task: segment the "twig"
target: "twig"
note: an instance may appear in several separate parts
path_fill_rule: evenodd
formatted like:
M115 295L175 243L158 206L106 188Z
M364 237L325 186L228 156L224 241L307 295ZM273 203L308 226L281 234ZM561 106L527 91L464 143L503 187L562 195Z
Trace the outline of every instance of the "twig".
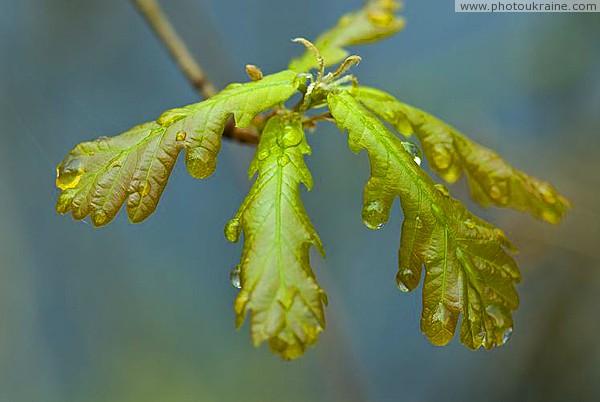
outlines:
M218 92L214 85L209 81L206 75L170 22L160 6L157 0L132 0L132 2L168 51L180 69L184 74L190 83L199 93L203 98L208 98L214 95ZM241 129L236 127L233 118L230 118L223 133L223 137L229 139L246 144L254 145L258 143L259 137L258 133L254 130L249 128Z

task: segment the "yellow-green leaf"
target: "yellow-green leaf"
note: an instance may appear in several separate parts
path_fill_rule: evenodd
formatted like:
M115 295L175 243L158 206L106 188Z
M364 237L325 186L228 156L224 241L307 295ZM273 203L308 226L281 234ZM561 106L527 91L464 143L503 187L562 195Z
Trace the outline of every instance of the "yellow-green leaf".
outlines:
M559 223L571 205L552 185L515 169L491 150L470 140L446 123L414 107L398 101L391 95L376 89L365 87L358 87L358 96L362 103L379 116L394 126L401 134L408 135L414 132L420 140L424 154L432 169L448 182L453 183L465 172L473 199L484 206L492 204L501 207L509 207L532 214L536 218L555 224Z
M79 144L58 164L56 184L62 191L57 202L57 211L64 214L71 210L74 218L82 219L89 215L94 226L103 226L113 219L127 200L127 214L132 222L140 222L154 212L179 154L184 149L187 168L191 175L197 178L206 178L212 174L216 166L216 157L221 147L221 136L229 116L233 114L238 127L248 127L256 115L292 96L300 84L297 74L289 70L267 76L259 81L242 84L232 84L215 96L202 102L166 111L156 121L139 125L118 136Z
M309 263L309 250L312 244L324 255L322 244L302 204L299 187L302 182L310 190L313 181L304 161L304 155L310 151L298 116L281 117L275 116L269 120L263 132L249 171L250 178L258 171L258 176L249 193L234 218L227 224L225 232L227 239L236 243L243 229L244 243L239 270L241 289L235 303L236 320L238 327L242 324L247 313L251 310L251 337L256 346L267 340L271 349L286 359L293 359L302 355L307 346L314 344L325 325L323 306L326 302L326 295L317 283Z
M399 256L398 287L404 291L412 291L419 283L423 265L426 271L423 289L423 309L421 329L435 346L447 344L453 337L461 313L462 315L460 339L468 347L476 349L482 346L489 348L503 344L513 331L511 312L518 307L518 296L513 285L521 279L514 260L504 248L515 249L501 231L471 213L441 185L435 183L414 161L399 139L349 93L343 91L327 96L330 111L340 128L348 130L350 149L357 154L362 148L367 151L371 164L371 176L365 188L363 214L364 223L371 228L379 228L388 221L391 207L396 197L400 197L404 215Z
M365 6L359 10L347 14L341 17L336 26L322 34L315 40L314 44L319 50L327 66L336 64L348 56L348 52L344 47L375 42L381 40L394 34L403 28L405 24L404 19L394 14L401 8L401 3L394 0L372 0L366 2ZM313 54L307 50L302 56L291 61L289 68L299 72L305 72L318 66Z

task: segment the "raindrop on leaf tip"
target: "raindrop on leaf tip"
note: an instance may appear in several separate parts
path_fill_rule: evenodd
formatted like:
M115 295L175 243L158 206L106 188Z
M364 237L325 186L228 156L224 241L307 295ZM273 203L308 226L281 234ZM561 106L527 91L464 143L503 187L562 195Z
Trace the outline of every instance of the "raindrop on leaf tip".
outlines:
M511 327L510 327L503 333L502 340L502 344L506 344L510 339L512 336L513 332L513 328Z
M240 267L241 266L237 265L236 265L235 267L231 269L229 277L230 277L230 281L232 285L233 286L238 289L241 289Z

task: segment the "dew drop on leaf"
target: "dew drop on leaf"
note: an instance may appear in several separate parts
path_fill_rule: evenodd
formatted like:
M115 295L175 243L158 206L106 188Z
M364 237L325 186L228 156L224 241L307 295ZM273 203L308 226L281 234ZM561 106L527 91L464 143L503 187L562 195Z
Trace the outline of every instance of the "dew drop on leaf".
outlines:
M240 230L240 222L239 220L234 218L235 219L230 220L225 227L225 231L224 232L227 239L232 242L236 242L238 238Z
M363 222L369 229L376 230L380 229L384 226L383 225L382 223L373 224L371 223L367 220L363 220Z
M510 339L512 337L513 329L514 328L510 327L503 333L502 340L502 344L506 344Z
M470 219L468 219L464 221L465 226L470 229L476 228L475 227L476 225L474 221Z
M59 189L64 190L76 187L84 173L83 165L80 159L71 159L66 163L62 163L57 167L56 172L57 177L56 180L56 185Z
M411 154L415 163L420 166L421 165L422 157L421 151L419 147L415 144L411 142L402 142L402 144L405 150Z
M363 223L369 228L375 230L379 229L384 226L381 221L383 209L383 207L380 201L373 201L366 205L363 209Z
M406 293L410 292L410 290L404 283L404 282L397 277L396 278L396 283L398 288L401 292Z
M281 144L280 145L285 148L299 145L302 140L302 132L293 128L294 127L286 126L283 132L280 137Z
M230 277L230 281L232 285L233 286L238 289L241 289L240 268L239 264L238 265L231 269L229 277Z
M403 292L406 293L410 292L417 285L416 283L415 273L410 269L406 268L399 271L396 275L395 279L398 289Z

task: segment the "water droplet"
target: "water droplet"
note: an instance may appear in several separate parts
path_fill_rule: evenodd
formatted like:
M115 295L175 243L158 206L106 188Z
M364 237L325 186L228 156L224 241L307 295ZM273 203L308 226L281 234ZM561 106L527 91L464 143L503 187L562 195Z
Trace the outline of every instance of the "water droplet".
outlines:
M237 242L240 231L240 223L239 219L235 218L231 220L230 220L225 227L225 231L224 232L227 239L232 242Z
M382 203L379 201L373 201L366 205L363 209L363 223L369 228L375 230L379 229L383 227L382 218L382 214L384 209Z
M440 170L444 170L450 167L452 160L452 156L448 144L437 143L432 150L432 160L434 167Z
M405 285L401 279L396 276L396 283L398 288L401 292L406 293L410 292L410 289Z
M449 191L444 185L440 184L435 184L434 187L446 198L450 197L450 195Z
M474 221L470 219L466 219L464 222L465 226L470 229L476 228L475 227L476 225Z
M283 167L287 165L290 161L290 159L288 155L284 154L279 156L278 155L277 163L278 161L278 165Z
M64 190L76 187L84 173L83 162L79 159L72 159L64 163L59 164L56 170L56 185L59 189Z
M270 154L270 152L268 149L264 149L260 151L257 156L258 158L258 160L262 161L266 159Z
M502 340L502 344L506 344L510 339L512 337L513 329L514 328L510 327L503 333Z
M195 178L207 178L213 173L216 167L216 159L214 154L201 146L186 149L185 158L187 169L191 176Z
M302 140L303 136L303 132L291 126L285 126L283 133L281 136L281 146L286 148L296 146L300 144Z
M179 131L178 131L176 135L176 140L179 141L184 141L186 139L187 135L187 133L183 130Z
M231 269L229 277L230 277L230 281L233 286L238 289L241 289L240 269L240 265L238 265Z
M326 292L321 289L320 291L319 289L319 296L321 300L324 304L326 307L329 303L329 300L327 295Z
M95 226L99 226L103 225L108 222L108 217L105 211L103 210L98 210L93 213L92 220Z
M410 153L413 158L414 162L418 165L421 165L422 158L420 157L422 156L420 148L415 144L411 142L402 142L402 144L406 151Z
M415 274L412 270L408 269L404 269L399 271L396 275L395 279L398 289L405 293L409 292L415 287L411 284L415 282Z

